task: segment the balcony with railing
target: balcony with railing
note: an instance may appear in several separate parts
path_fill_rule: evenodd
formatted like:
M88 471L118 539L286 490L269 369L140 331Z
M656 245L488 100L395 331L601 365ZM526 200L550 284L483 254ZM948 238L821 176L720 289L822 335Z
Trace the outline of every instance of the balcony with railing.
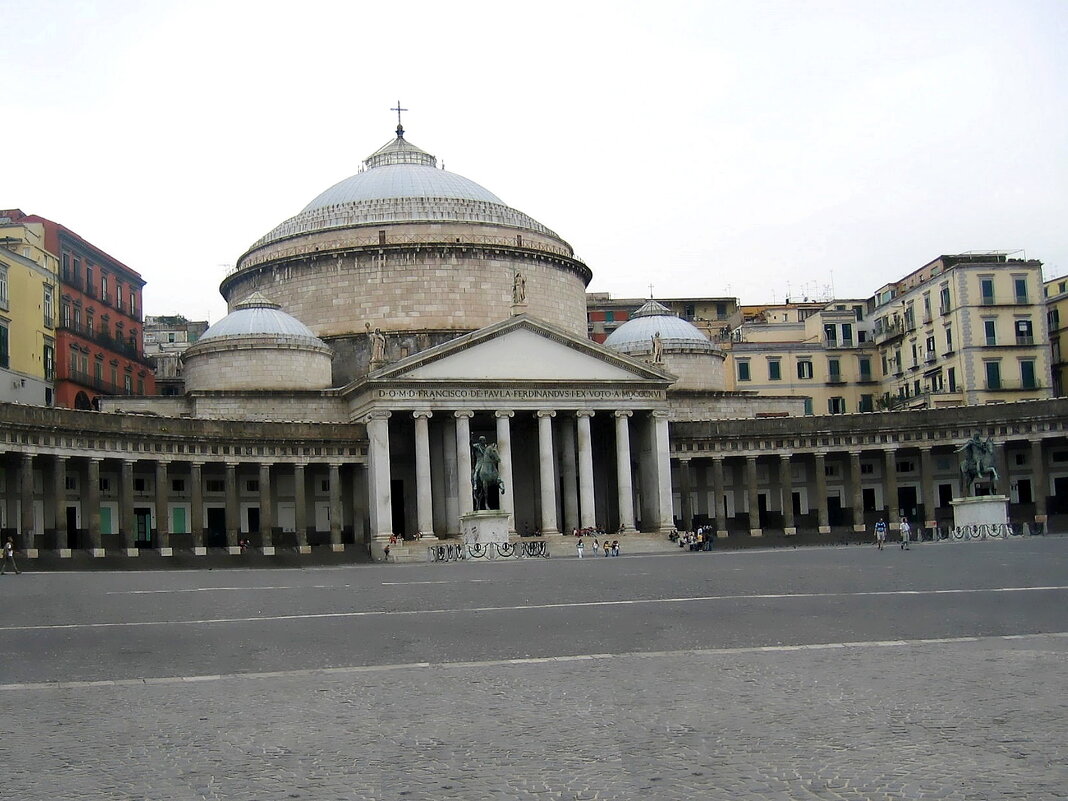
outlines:
M61 376L59 380L66 380L82 386L94 389L104 394L113 395L134 395L133 390L105 381L101 378L80 371L72 370L68 370L66 376Z
M899 320L891 322L883 323L877 320L874 325L873 330L873 339L875 344L881 344L900 337L904 335L904 326Z
M92 329L85 325L68 320L61 321L60 329L68 331L93 342L105 348L146 365L151 365L150 361L141 353L137 343L113 337L102 331Z
M1041 382L1036 379L1032 380L1018 379L1000 379L996 381L991 381L988 379L984 388L986 391L997 392L1011 392L1041 390L1047 388Z

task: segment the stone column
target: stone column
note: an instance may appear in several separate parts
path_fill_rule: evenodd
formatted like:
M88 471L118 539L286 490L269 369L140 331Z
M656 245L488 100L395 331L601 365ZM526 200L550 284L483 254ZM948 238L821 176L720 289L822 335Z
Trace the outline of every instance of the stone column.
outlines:
M103 459L94 457L89 459L87 467L87 485L86 492L88 508L83 510L86 519L91 555L95 557L104 557L104 550L102 546L100 506L100 467Z
M499 410L495 412L497 443L500 460L500 476L505 488L500 495L500 509L509 513L509 533L516 533L513 481L512 456L510 429L510 419L514 413L509 410Z
M537 412L539 433L539 458L541 525L541 532L543 536L555 535L560 533L557 526L556 492L556 475L552 433L552 419L556 413L551 410L540 410Z
M294 466L294 526L296 530L296 540L299 553L310 553L312 548L308 545L307 528L306 479L306 464L297 462Z
M343 516L343 508L341 500L341 492L340 463L332 461L329 465L329 478L328 482L330 519L330 540L332 552L344 552L344 546L342 542Z
M853 530L858 533L865 530L863 498L861 479L860 456L862 452L852 449L849 453L850 461L850 487L852 500Z
M825 459L827 454L823 451L814 453L815 464L814 468L818 523L818 533L823 534L830 534L830 530L827 494L826 469Z
M795 523L793 505L793 484L790 454L780 454L779 469L779 479L784 530L785 535L795 535L797 531Z
M417 538L433 536L433 498L431 478L431 460L429 436L429 419L432 415L431 410L418 410L413 412L415 435L415 458L417 501Z
M36 557L37 549L35 538L34 494L33 467L33 455L29 453L23 453L21 457L20 476L20 496L21 500L20 513L20 521L21 547Z
M461 517L472 512L474 504L473 499L472 468L472 445L470 431L470 420L474 413L470 410L457 410L454 414L456 421L457 474L459 512Z
M173 552L170 546L170 524L168 504L169 491L168 462L161 460L157 460L155 468L155 510L157 539L156 544L161 556L171 556Z
M593 453L590 418L594 415L594 410L578 410L576 414L578 454L580 523L582 528L597 527L594 487Z
M660 532L666 534L671 532L675 527L674 523L670 460L670 449L668 415L666 411L657 410L650 413L654 430L655 459L658 481L659 527Z
M353 515L353 526L354 542L359 546L366 548L369 543L365 514L367 509L366 476L360 474L366 471L366 465L352 464L352 493Z
M724 456L713 456L713 486L712 491L716 530L716 536L720 538L726 538L728 534L726 522L726 516L723 502L724 488Z
M937 526L937 519L936 512L938 500L933 485L932 446L921 446L920 475L920 486L921 492L918 501L924 505L925 517L924 526L934 532Z
M192 537L194 555L206 555L206 548L204 544L204 516L202 462L195 461L190 463L191 504L190 513L190 530Z
M616 435L616 463L618 496L617 497L620 532L627 533L635 531L634 499L629 426L629 419L633 413L629 410L618 410L614 412Z
M680 506L681 526L684 531L694 531L693 522L691 490L690 458L679 458L678 463L678 474L680 493Z
M238 542L240 531L240 511L236 472L239 463L228 461L225 465L225 523L227 547L231 554L240 554L240 549Z
M762 536L759 513L759 498L757 472L757 457L753 455L746 455L746 478L748 502L748 514L750 526L750 535L756 537Z
M885 470L884 490L886 494L885 503L888 524L891 529L898 529L900 525L899 520L902 515L898 505L898 486L896 466L896 458L897 452L896 448L888 448L884 450L885 462L884 470Z
M445 428L442 439L442 446L444 467L446 536L458 536L460 532L459 517L459 483L456 446L455 418L446 418L443 424Z
M68 457L56 455L54 463L53 482L55 489L55 494L53 500L54 505L56 540L55 546L61 557L65 558L70 557L70 532L68 531L66 514L67 500L66 482Z
M261 545L264 554L271 555L275 553L273 541L274 511L272 496L271 464L262 462L259 466L259 478L258 482L259 494L259 514Z
M563 533L569 533L583 525L581 521L578 488L578 467L576 457L576 419L568 415L563 415L558 423L560 446L560 486L563 516Z
M1044 528L1047 522L1047 479L1041 439L1034 439L1031 443L1031 452L1030 457L1032 480L1032 491L1035 507L1035 525L1041 524Z
M138 551L135 545L136 538L133 489L133 470L135 462L124 458L121 465L120 496L120 532L122 536L127 556L138 556Z
M391 479L388 422L390 411L376 411L370 415L366 423L369 441L369 504L371 535L375 541L387 541L393 536L392 523Z
M996 486L996 492L1007 497L1011 497L1011 485L1009 471L1009 466L1007 452L1007 443L1005 443L995 449L996 468L998 472L998 480Z

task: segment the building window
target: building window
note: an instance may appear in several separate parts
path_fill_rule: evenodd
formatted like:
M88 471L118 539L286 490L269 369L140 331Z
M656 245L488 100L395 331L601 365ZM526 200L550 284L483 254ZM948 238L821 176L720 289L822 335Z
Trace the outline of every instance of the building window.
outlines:
M947 353L953 353L953 342L952 329L947 326L945 330L946 339L946 343Z
M1024 389L1038 389L1036 378L1035 365L1035 360L1020 360L1021 387Z
M1015 299L1017 304L1027 304L1028 302L1027 282L1025 277L1016 277L1014 279Z
M811 360L807 359L800 359L797 364L797 377L800 379L811 379L813 376L813 364Z
M88 263L86 265L86 274L85 285L87 294L94 296L96 292L96 288L94 282L94 268L92 264Z
M210 479L205 482L205 488L208 493L221 493L225 492L225 481L214 479Z
M105 493L110 492L110 478L100 477L98 486L100 491Z
M53 344L45 344L43 350L44 378L49 381L54 380L55 358L55 352Z
M252 480L246 480L246 492L251 493L255 493L259 491L259 482L256 478Z
M832 382L836 382L841 380L840 361L839 359L828 359L828 369L829 377Z
M146 480L143 478L135 478L133 484L134 482L134 491L140 493L146 492Z
M842 343L845 346L851 346L853 342L853 328L852 324L845 323L841 325Z
M115 288L116 296L116 301L115 306L121 310L123 304L123 284L116 282Z
M124 390L125 394L130 395L132 394L132 377L127 373L124 377Z
M870 412L874 411L874 396L871 394L861 394L859 402L859 412Z
M951 309L950 292L948 286L943 286L940 290L939 302L940 306L939 312L943 315L948 314Z
M171 484L172 492L180 493L185 491L185 483L184 479L172 479Z
M846 410L845 398L838 396L828 398L828 410L829 414L844 414Z
M833 347L837 345L837 333L836 326L832 324L825 324L824 328L825 344L830 347Z
M105 303L109 303L109 283L107 274L101 274L101 298Z
M995 301L994 288L994 283L993 278L984 278L980 279L981 298L982 305L993 305Z
M994 346L997 344L996 331L996 321L992 319L988 319L984 321L985 338L986 338L986 346Z
M738 361L738 381L750 381L750 365L748 361Z
M777 360L768 360L768 370L769 380L773 381L777 381L781 380L781 361Z
M6 266L0 264L0 308L8 309L8 271Z
M6 324L0 321L0 368L9 368L9 332Z
M95 333L94 317L92 312L87 311L86 320L86 328L89 336L93 337Z
M947 378L948 388L949 392L957 392L957 387L955 375L955 367L950 367L947 371Z
M1016 345L1034 345L1032 325L1030 320L1021 319L1015 322Z
M987 389L994 390L1001 389L1000 363L996 361L989 361L985 363L986 381Z
M859 361L859 367L860 381L872 381L871 362L870 358L861 358Z
M813 401L811 397L804 397L804 415L814 415Z

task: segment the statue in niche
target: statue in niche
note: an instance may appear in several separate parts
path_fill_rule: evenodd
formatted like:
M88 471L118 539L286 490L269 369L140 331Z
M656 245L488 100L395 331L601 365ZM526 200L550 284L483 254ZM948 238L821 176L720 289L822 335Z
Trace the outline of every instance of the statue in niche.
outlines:
M658 364L663 364L663 344L661 335L658 330L651 338L652 356L653 363Z
M999 476L995 466L995 444L991 438L984 439L976 432L972 437L955 451L964 454L960 466L962 486L962 493L966 496L973 495L975 482L989 476L992 481L999 481Z
M514 273L512 294L513 294L512 301L513 305L519 305L525 303L526 299L526 294L525 287L526 283L523 274L518 270Z
M376 328L372 331L369 323L365 323L366 330L370 345L370 361L372 364L377 363L381 363L385 361L385 350L386 340L380 329Z
M472 474L473 502L475 511L490 509L489 501L491 496L504 492L504 484L499 472L500 456L496 443L487 443L485 436L480 436L473 446L475 459Z

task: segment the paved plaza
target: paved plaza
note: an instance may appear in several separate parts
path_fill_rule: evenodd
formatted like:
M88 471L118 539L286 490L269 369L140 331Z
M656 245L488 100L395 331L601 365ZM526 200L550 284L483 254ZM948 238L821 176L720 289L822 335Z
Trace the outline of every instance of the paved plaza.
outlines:
M0 625L0 743L5 797L24 799L963 799L1068 797L1064 742L1068 742L1068 537L917 546L908 552L855 547L469 564L179 572L31 574L0 578L4 613Z

